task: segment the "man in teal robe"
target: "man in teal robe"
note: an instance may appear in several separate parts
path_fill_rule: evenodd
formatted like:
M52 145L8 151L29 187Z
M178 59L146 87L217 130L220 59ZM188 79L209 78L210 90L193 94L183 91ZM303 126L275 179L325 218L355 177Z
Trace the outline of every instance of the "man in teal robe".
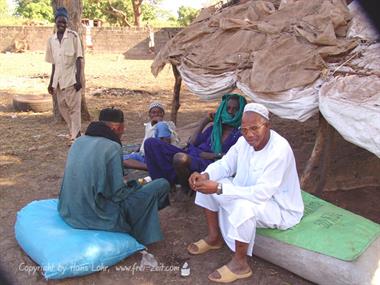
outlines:
M121 110L108 108L101 111L98 122L92 122L87 129L85 135L76 139L69 151L59 197L58 210L63 219L70 225L75 228L125 232L130 234L143 244L147 245L163 239L159 221L158 211L169 204L168 195L171 185L164 179L157 179L143 186L139 185L136 181L124 182L122 162L122 151L120 138L124 131L124 116Z

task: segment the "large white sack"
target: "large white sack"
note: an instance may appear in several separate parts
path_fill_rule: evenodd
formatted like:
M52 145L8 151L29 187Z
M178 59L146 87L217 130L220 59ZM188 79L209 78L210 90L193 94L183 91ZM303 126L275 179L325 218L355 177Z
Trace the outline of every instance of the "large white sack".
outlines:
M344 139L369 151L380 157L380 78L377 76L370 76L360 77L356 75L351 75L344 77L336 77L323 85L319 92L319 107L322 114L329 124L333 126L344 138Z
M237 82L237 87L246 95L250 97L253 101L264 105L273 113L281 118L298 120L299 121L304 122L318 112L318 91L323 81L319 79L311 84L303 87L294 88L281 92L271 93L273 94L253 92L248 86L240 82Z
M199 75L191 71L184 65L179 65L178 69L184 82L191 92L197 95L204 100L216 99L221 97L225 94L230 92L235 88L236 76L235 72L226 72L218 75L206 74Z
M351 54L358 52L360 53L360 56L352 59L350 62L350 66L351 66L356 69L364 69L368 72L372 72L373 71L378 73L376 74L380 74L380 43L373 43L375 44L368 45L362 44L360 45L351 52Z
M301 248L293 245L287 244L271 238L257 235L255 240L254 255L255 255L290 271L304 278L317 284L326 285L380 285L380 236L375 240L359 258L351 262L341 260Z

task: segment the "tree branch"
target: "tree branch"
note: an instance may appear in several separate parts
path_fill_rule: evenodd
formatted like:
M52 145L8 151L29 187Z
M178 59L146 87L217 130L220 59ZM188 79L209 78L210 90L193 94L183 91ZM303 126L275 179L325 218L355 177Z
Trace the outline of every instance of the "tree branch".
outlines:
M112 13L117 16L119 16L122 20L123 24L126 24L124 25L130 27L133 26L129 23L127 14L122 11L117 9L112 6L111 0L108 0L109 5Z

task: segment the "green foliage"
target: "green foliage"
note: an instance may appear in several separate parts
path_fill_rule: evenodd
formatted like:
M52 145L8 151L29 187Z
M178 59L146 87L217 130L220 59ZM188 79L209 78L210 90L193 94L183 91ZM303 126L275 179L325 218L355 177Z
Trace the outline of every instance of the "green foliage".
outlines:
M149 5L153 6L154 12L154 18L146 19L149 18L144 16L144 10L143 13L143 22L149 22L149 24L153 27L161 28L162 27L179 27L178 19L169 11L161 8L157 5L160 1L156 1L156 3L153 3Z
M30 19L40 20L44 20L52 22L54 21L53 11L50 0L17 0L16 2L17 6L15 11L17 15Z
M83 18L96 19L100 19L104 22L106 22L112 25L123 26L124 24L121 16L114 12L113 13L112 7L124 13L127 17L128 22L132 21L133 17L133 12L132 5L131 1L127 0L115 0L111 1L112 8L108 1L94 0L83 0Z
M129 23L133 23L133 9L132 4L130 0L115 0L111 1L113 7L118 10L123 12L127 16L127 20ZM102 11L106 21L112 25L122 26L126 26L122 19L120 15L113 12L108 2L104 1L105 2L107 2L104 9Z
M100 19L105 20L106 18L103 12L104 11L106 10L108 6L108 2L106 1L92 0L84 0L83 3L83 18L96 19Z
M150 22L151 21L157 18L157 11L156 7L151 4L150 4L143 2L142 7L141 5L142 17L142 21Z
M191 7L184 6L180 6L178 10L178 21L181 26L188 26L197 16L199 12L199 10Z
M159 28L176 27L180 27L179 22L178 24L177 18L174 18L174 17L170 19L155 19L151 21L149 21L149 23L152 27ZM144 27L144 24L143 25Z
M133 25L134 21L133 9L131 0L112 0L110 5L108 0L83 0L83 18L94 19L98 19L102 20L104 24L114 26L125 26L127 22ZM199 10L189 7L181 6L178 11L179 17L178 19L165 10L161 9L158 5L161 0L144 0L141 7L142 15L142 26L149 22L152 27L176 27L189 25L193 19L197 16ZM8 18L6 22L19 22L26 18L36 21L44 21L52 23L54 22L53 10L51 4L51 0L16 0L16 7L15 14L19 18ZM0 15L2 15L3 7L8 0L0 0ZM0 22L4 22L4 19L0 19Z
M0 0L0 16L2 17L8 14L8 9L7 0Z
M83 0L83 17L91 19L100 19L112 25L122 26L125 25L125 21L123 21L123 17L119 12L119 14L114 11L109 4L108 1L102 0ZM134 23L133 14L133 9L131 0L112 0L111 3L113 8L125 14L126 20L130 23ZM150 22L154 21L157 17L157 13L158 9L155 2L150 1L144 1L141 7L142 15L142 22Z

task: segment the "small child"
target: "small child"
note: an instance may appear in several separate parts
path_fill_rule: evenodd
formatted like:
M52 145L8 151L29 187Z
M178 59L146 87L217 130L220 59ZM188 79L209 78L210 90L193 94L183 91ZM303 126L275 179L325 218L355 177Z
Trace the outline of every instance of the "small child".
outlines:
M175 132L175 126L173 122L163 120L165 112L162 104L158 102L152 102L149 107L148 113L150 120L150 122L144 124L145 126L145 133L144 138L140 147L139 151L128 154L123 155L123 164L125 168L143 170L147 171L144 156L144 143L146 139L153 137L159 138L169 143L177 143L178 141L177 136Z

